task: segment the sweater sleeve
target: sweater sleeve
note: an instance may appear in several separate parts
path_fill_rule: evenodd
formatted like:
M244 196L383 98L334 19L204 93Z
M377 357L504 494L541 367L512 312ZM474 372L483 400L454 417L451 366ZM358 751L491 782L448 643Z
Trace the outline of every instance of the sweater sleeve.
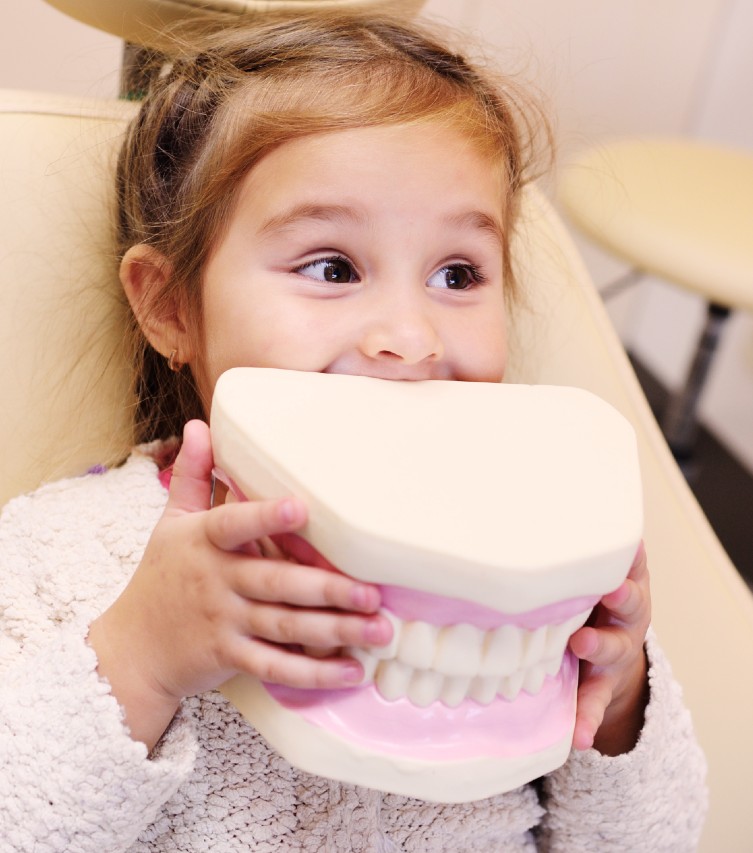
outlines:
M191 772L197 748L192 722L178 715L150 757L144 744L131 740L120 707L106 682L98 676L96 655L86 641L89 623L115 599L140 561L144 546L164 506L165 496L151 459L136 455L122 467L106 473L57 483L13 501L3 509L0 524L0 850L33 850L39 853L114 853L128 849Z
M126 851L191 771L196 746L190 722L177 718L160 743L159 756L149 760L145 746L131 739L124 724L120 707L96 673L96 656L80 636L62 629L52 643L7 670L0 685L0 838L14 850L33 850L39 853Z
M684 706L679 685L674 681L669 664L650 630L646 643L649 665L650 696L639 741L630 753L614 757L603 756L595 750L573 752L565 765L543 780L547 813L541 827L538 849L552 853L588 853L622 853L626 850L650 849L659 853L687 853L697 848L708 805L705 758L695 738L689 712Z

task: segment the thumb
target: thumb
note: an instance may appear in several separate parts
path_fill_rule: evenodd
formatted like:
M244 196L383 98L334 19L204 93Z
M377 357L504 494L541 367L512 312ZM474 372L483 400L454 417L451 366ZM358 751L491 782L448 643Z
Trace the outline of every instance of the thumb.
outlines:
M192 420L185 425L182 444L174 465L166 511L174 513L183 513L209 510L211 498L211 480L213 465L213 458L209 428L207 424L199 420Z

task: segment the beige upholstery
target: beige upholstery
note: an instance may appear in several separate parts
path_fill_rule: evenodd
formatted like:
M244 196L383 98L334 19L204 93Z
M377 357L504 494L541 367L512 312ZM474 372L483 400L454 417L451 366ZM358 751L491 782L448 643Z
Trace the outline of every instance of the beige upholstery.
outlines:
M176 23L191 23L210 28L222 26L236 18L275 9L307 10L315 5L319 8L356 7L371 7L390 8L408 16L422 6L425 0L116 0L47 0L52 6L85 23L120 37L127 41L169 52L170 42L165 29Z
M729 308L753 308L753 153L685 139L621 139L586 151L567 169L560 186L561 201L576 225L601 246L640 269L657 275Z
M122 105L86 104L8 93L0 95L0 242L1 392L6 405L0 429L3 499L46 478L83 471L91 464L109 459L128 438L128 407L118 330L119 292L114 268L108 256L107 194L114 151L122 131ZM719 545L670 456L597 295L563 227L540 197L533 195L528 206L523 279L530 283L531 303L516 325L517 352L512 379L578 385L595 391L623 411L637 429L645 487L647 520L646 538L653 574L656 628L683 685L711 765L712 810L702 849L708 852L743 850L753 836L753 817L748 790L753 751L753 601Z

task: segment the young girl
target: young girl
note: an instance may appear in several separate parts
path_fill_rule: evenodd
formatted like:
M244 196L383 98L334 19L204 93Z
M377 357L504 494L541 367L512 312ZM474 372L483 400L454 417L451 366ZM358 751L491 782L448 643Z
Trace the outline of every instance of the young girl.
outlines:
M380 614L379 589L327 570L294 534L306 521L306 507L297 499L227 504L212 482L212 455L205 421L215 382L224 369L239 365L360 374L398 380L448 379L499 382L506 366L506 313L517 294L510 249L535 126L523 99L507 80L493 84L462 58L415 28L384 17L318 14L314 17L272 16L209 39L200 54L178 61L155 81L125 141L118 172L120 276L133 313L140 447L117 469L50 486L8 504L2 519L2 685L0 689L0 849L19 851L309 851L693 850L705 813L704 764L676 686L650 632L649 580L642 549L625 584L601 601L592 620L570 640L582 668L573 754L564 766L539 782L481 802L440 806L349 786L299 772L273 752L214 688L238 671L297 687L341 687L358 683L363 670L339 648L389 643L391 624Z

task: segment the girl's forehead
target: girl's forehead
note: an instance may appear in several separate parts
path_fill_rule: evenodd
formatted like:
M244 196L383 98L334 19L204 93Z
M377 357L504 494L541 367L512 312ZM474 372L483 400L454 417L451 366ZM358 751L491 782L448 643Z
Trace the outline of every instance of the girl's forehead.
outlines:
M265 156L248 171L243 182L251 187L269 181L271 192L287 190L300 183L313 192L326 194L331 185L354 193L376 181L378 189L400 186L407 193L421 186L454 187L457 192L468 191L473 184L488 185L497 198L504 195L505 172L498 157L492 156L459 129L445 122L418 122L350 128L305 136L282 143Z
M280 145L245 175L238 197L235 216L262 238L327 224L360 227L363 231L400 222L413 233L427 235L426 223L436 227L437 235L453 232L477 233L501 245L504 241L505 176L498 164L478 152L457 130L442 125L410 124L350 129L305 137Z

